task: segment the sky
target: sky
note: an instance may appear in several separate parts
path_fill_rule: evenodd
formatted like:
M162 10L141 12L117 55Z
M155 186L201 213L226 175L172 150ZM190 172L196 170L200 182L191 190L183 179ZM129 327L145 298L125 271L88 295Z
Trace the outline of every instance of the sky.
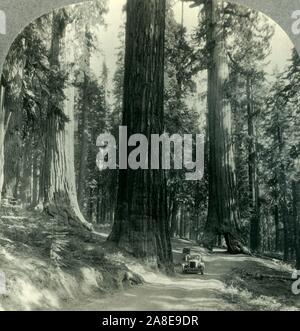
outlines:
M100 28L98 38L100 43L99 47L102 51L101 59L99 62L99 54L93 58L92 62L95 69L96 74L100 76L102 65L104 58L109 70L109 75L110 83L116 68L116 58L117 50L120 45L118 35L120 30L120 26L125 22L125 15L122 10L127 0L109 0L109 11L105 16L106 28ZM266 69L269 74L271 75L276 67L280 71L284 70L291 56L291 50L293 46L292 42L286 34L275 22L271 21L275 27L275 34L272 41L272 53L268 61L270 63ZM190 8L188 3L184 5L184 24L188 31L191 33L197 24L198 8ZM174 9L175 17L178 22L181 22L181 1L178 0L175 5Z

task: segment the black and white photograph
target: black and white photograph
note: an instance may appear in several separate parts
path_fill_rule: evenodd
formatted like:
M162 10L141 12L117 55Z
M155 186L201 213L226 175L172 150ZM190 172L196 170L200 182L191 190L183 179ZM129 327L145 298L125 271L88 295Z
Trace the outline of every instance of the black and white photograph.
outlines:
M11 40L8 51L1 49L0 120L0 311L126 311L187 312L222 311L300 311L300 56L300 43L296 45L294 40L300 37L300 0L297 10L289 12L289 31L267 13L235 1L211 0L93 0L89 1L59 1L42 14L34 15ZM11 32L10 19L0 1L0 41ZM112 316L104 325L119 325ZM24 13L30 11L30 4L23 1ZM268 0L270 8L276 11L275 0ZM157 325L166 326L166 320L156 320ZM18 6L19 0L10 0L12 5Z

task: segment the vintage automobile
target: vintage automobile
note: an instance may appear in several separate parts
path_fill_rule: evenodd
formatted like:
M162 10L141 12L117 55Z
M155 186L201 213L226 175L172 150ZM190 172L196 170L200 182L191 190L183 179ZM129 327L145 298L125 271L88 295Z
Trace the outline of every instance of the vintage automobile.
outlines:
M201 255L188 255L185 257L186 261L182 264L182 270L183 274L199 274L204 275L205 267L205 263L204 263L202 258Z

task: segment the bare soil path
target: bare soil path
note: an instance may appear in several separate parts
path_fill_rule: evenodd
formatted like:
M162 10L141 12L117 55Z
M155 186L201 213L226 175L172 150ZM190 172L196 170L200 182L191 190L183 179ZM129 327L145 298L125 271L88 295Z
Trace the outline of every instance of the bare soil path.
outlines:
M275 261L259 259L242 255L235 256L229 255L224 251L218 250L211 254L207 254L200 248L189 241L179 240L173 240L174 259L178 266L176 276L171 277L136 269L132 265L132 270L141 273L147 284L125 290L123 292L82 303L77 307L71 308L81 310L104 311L108 310L119 311L156 311L165 310L170 311L187 310L191 311L206 310L299 310L300 298L295 298L292 294L290 288L292 282L285 282L279 281L279 286L268 279L262 279L261 283L256 279L257 273L273 275L277 274L289 276L290 272L287 267ZM182 275L180 271L181 253L183 247L190 247L194 253L202 253L206 264L206 271L204 276L196 275ZM243 279L244 270L253 274L253 279ZM248 283L250 289L246 288Z

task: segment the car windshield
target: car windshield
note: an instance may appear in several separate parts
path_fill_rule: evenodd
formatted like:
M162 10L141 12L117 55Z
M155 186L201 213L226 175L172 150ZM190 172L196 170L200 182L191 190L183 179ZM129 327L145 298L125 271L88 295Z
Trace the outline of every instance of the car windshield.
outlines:
M201 260L201 257L198 255L193 255L189 257L188 260Z

